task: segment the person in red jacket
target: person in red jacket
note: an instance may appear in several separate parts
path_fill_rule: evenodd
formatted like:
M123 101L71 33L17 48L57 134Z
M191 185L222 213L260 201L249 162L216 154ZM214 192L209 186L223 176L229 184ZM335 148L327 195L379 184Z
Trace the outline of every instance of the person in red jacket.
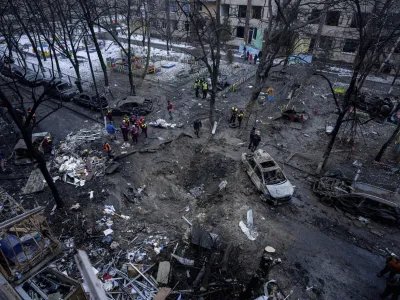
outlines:
M169 113L170 119L171 120L173 119L172 114L173 109L173 105L168 99L167 104L167 109Z
M128 128L129 126L125 120L124 119L120 125L121 132L123 136L124 141L128 141Z
M131 130L131 134L132 140L134 144L137 144L138 140L139 131L137 126L134 124L133 123Z

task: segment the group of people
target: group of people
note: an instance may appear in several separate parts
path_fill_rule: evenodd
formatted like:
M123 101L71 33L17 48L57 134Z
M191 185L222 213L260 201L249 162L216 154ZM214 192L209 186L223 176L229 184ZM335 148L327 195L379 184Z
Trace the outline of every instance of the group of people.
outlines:
M195 81L194 86L196 98L199 97L199 92L201 89L202 93L202 97L204 100L207 96L208 89L208 85L207 81L203 78L202 79L198 78Z
M243 49L244 55L244 60L249 62L251 64L253 61L254 59L254 64L256 64L258 59L261 59L262 53L262 51L260 51L253 56L253 54L249 52L249 50L246 51L246 47L245 45Z
M142 131L142 135L143 133L147 139L147 124L145 118L132 113L131 116L125 115L124 114L123 119L120 125L120 131L122 134L124 141L128 141L130 135L134 144L138 143L139 127ZM112 135L116 133L117 129L114 127L113 122L112 110L107 110L107 116L109 120L109 124L107 126L107 132Z
M244 116L244 114L243 110L237 110L239 109L235 106L232 106L231 113L230 124L236 124L236 118L237 118L239 125L238 127L241 128L241 124L243 120Z
M378 278L383 276L387 273L389 273L388 282L387 280L385 291L381 294L380 295L383 300L384 299L391 295L391 300L394 300L399 299L400 293L400 278L395 278L395 274L400 274L400 260L398 257L394 256L390 256L386 261L385 267L377 274Z

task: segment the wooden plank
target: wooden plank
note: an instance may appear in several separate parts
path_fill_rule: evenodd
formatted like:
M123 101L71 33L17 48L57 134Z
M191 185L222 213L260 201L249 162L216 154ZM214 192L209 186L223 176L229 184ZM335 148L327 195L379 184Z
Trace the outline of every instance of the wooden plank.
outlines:
M167 287L164 287L160 288L158 293L155 296L153 300L165 300L168 296L171 293L172 289Z

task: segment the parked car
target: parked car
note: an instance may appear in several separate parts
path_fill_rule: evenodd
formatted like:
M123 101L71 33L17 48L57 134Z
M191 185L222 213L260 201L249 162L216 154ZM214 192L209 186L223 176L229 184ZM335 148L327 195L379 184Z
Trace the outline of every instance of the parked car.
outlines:
M294 192L294 187L286 177L279 166L269 154L264 149L260 149L251 154L243 153L242 156L242 161L245 167L245 169L250 178L257 188L264 196L266 201L270 202L275 205L280 205L288 203L291 199Z
M41 74L30 69L16 69L14 72L14 77L19 79L18 80L23 84L32 87L34 87L42 85L44 78Z
M24 68L21 67L17 65L9 64L10 65L4 64L2 63L0 66L0 72L3 76L11 78L15 78L15 72L17 71L20 73L25 73Z
M98 96L100 97L100 101L98 100L96 94L94 93L80 93L82 94L78 94L73 97L72 101L79 105L87 107L93 109L100 110L100 103L101 101L101 109L103 109L107 107L108 106L108 102L105 96Z
M151 113L153 107L153 103L151 99L145 99L144 97L136 96L128 96L118 101L114 107L112 107L113 112L114 113L112 114L117 116L126 114L129 115L133 112L139 115L145 116Z
M70 84L69 82L63 81L59 79L54 79L50 80L46 80L42 82L47 90L47 95L55 98L60 99L63 101L70 101L73 97L79 93L78 89Z

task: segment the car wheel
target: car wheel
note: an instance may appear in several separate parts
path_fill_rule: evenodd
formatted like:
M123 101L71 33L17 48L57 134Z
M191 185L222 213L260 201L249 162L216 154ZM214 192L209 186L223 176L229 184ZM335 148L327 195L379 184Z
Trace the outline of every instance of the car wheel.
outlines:
M321 199L321 203L326 206L332 206L334 203L334 199L333 201L332 197L328 196L323 196Z

